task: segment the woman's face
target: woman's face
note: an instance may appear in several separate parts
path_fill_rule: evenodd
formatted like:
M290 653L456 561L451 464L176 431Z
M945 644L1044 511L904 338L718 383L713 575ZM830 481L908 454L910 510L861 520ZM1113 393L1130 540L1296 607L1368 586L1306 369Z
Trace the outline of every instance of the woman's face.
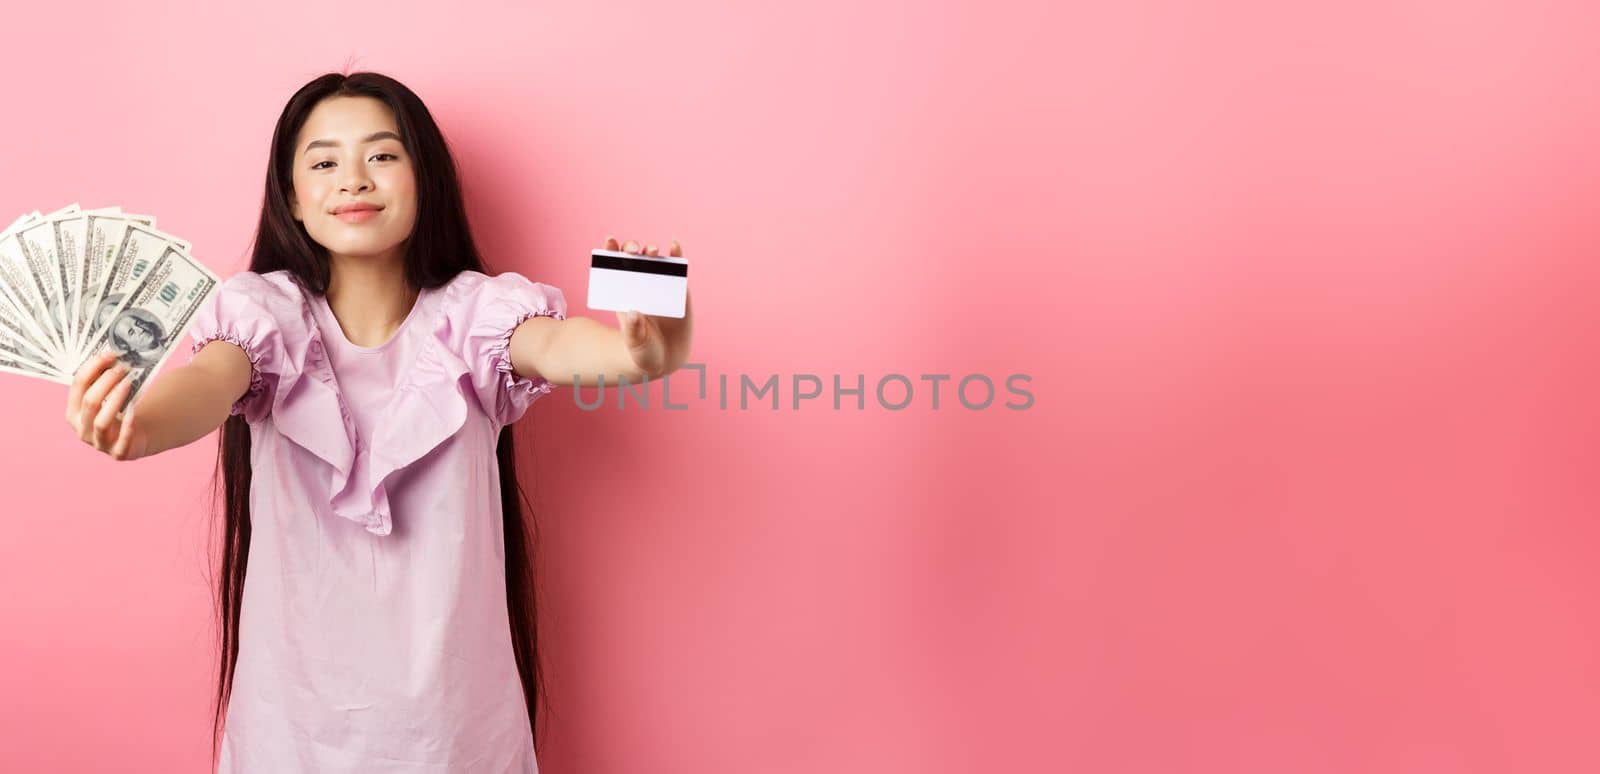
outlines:
M347 257L392 257L402 248L414 226L416 215L416 188L412 162L401 142L395 118L385 103L370 97L331 97L320 102L312 111L297 137L293 165L291 209L295 219L302 222L311 238L333 253Z

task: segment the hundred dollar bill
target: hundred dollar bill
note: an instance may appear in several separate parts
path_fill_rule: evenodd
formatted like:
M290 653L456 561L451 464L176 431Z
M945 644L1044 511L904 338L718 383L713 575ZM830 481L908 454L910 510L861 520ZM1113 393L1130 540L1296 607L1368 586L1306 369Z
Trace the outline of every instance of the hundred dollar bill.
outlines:
M40 352L53 362L61 362L61 349L49 336L47 330L52 327L48 312L28 263L28 259L17 238L24 227L0 237L0 296L9 307L7 319L14 323L13 330L26 331L26 338L32 342Z
M37 300L42 306L35 309L44 313L38 320L50 343L64 359L70 355L66 330L66 279L62 269L56 237L56 223L64 218L76 215L81 211L77 204L72 204L14 231L17 246L22 255L29 274L29 290L36 292Z
M83 211L72 216L54 219L54 226L57 258L61 271L61 296L62 300L64 347L69 359L76 354L80 344L80 332L77 327L76 313L79 303L80 278L85 257L83 249L85 243L87 216L91 214L113 215L121 212L119 207Z
M83 236L83 212L77 204L72 204L70 213L50 217L51 232L41 239L41 249L52 253L44 262L56 270L54 275L45 281L57 304L52 310L59 313L59 335L64 353L69 359L75 348L71 311L73 307L72 290L75 285Z
M31 363L14 359L8 354L0 353L0 373L14 373L20 375L38 378L44 378L48 380L64 384L71 384L71 379L58 375L39 371L37 366Z
M0 343L0 354L8 354L40 364L47 364L55 368L55 358L49 356L41 346L34 341L19 321L22 313L0 294Z
M60 371L50 360L43 358L23 341L19 340L5 329L0 328L0 359L4 359L16 367L27 367L36 371L39 375L53 378L61 375Z
M93 354L110 348L128 368L132 384L125 407L132 405L147 381L181 344L196 312L220 284L219 276L174 246L168 245L128 291L84 351Z
M87 345L98 338L116 310L131 291L137 288L145 275L162 257L168 248L187 253L187 243L176 244L166 235L134 222L126 222L117 248L110 261L103 270L104 275L94 307L87 311L85 346L72 355L79 363L97 350Z
M19 339L8 326L0 325L0 357L18 358L51 371L61 371L53 360L45 357L25 339ZM5 323L2 317L0 323Z
M155 225L154 217L127 213L113 214L90 211L85 214L85 233L83 241L83 254L75 297L75 307L72 314L76 336L75 347L69 362L82 361L87 339L93 334L91 321L99 307L108 270L121 246L129 224L134 223L153 229Z
M11 294L4 279L0 279L0 334L8 338L8 343L13 353L38 363L54 363L49 348L45 347L34 334L24 328L23 315L16 304L11 300ZM13 232L15 228L33 220L28 216L23 216L0 233L0 243L14 240ZM4 272L0 270L0 277L4 277Z
M36 362L48 362L52 359L45 354L46 350L23 331L20 321L21 313L10 299L11 295L3 279L0 279L0 334L6 335L14 342L14 346L21 348L27 353L28 357ZM0 232L0 242L13 238L13 233L18 227L32 221L32 216L25 215L18 218Z
M12 302L3 282L0 282L0 372L15 373L69 383L54 365L51 358L23 329L19 323L20 313ZM20 227L37 219L40 214L36 213L20 216L0 232L0 241L14 238L13 233Z

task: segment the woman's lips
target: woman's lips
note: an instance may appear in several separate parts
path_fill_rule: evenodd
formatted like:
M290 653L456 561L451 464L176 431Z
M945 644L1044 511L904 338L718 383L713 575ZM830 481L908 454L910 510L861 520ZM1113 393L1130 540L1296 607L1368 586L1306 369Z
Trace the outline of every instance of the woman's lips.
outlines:
M358 223L366 221L376 216L381 210L373 208L361 208L359 209L351 209L336 213L335 217L346 223Z

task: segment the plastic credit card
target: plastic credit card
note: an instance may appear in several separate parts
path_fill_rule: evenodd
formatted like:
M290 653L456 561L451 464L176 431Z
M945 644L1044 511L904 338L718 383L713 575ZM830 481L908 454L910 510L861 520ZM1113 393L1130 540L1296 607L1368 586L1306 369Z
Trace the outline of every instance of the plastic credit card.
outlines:
M592 251L587 305L590 309L618 311L634 310L650 315L683 318L687 288L687 259L675 257L655 257L624 252L597 249Z

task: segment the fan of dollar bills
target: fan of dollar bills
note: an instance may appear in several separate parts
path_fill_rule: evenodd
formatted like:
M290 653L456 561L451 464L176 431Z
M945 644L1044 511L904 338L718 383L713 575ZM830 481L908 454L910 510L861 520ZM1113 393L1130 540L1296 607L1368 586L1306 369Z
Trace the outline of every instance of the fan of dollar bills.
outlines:
M181 344L194 314L219 284L219 277L189 255L190 243L156 229L154 217L124 213L118 207L84 210L73 204L48 214L32 213L18 218L0 234L0 371L68 384L79 367L95 353L111 348L129 368L132 382L127 405L131 405L145 383Z

